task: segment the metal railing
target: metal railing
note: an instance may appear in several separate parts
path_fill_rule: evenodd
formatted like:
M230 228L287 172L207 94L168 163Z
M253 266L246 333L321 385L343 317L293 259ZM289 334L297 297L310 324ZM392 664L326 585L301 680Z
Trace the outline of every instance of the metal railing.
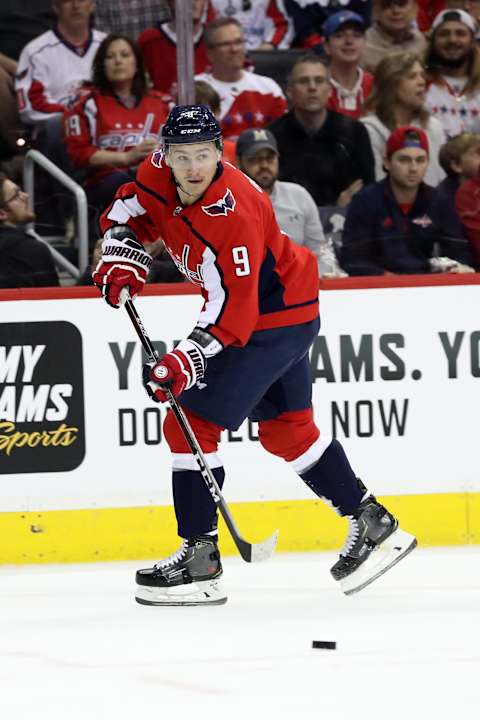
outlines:
M55 248L49 243L45 241L49 248L56 264L73 277L78 278L88 265L88 208L86 194L82 187L39 151L30 149L25 156L23 173L24 189L29 196L30 207L34 208L34 167L35 163L40 166L56 180L72 192L75 197L77 212L77 229L78 269L71 263ZM28 229L37 239L43 240L35 231L35 226L33 222L28 225Z

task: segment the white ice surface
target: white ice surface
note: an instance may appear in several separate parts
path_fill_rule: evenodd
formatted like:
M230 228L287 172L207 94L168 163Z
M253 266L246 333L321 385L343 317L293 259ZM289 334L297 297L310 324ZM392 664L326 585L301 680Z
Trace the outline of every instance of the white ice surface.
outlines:
M327 573L336 556L329 554L278 555L266 564L248 565L236 558L224 559L224 577L230 600L222 607L142 607L134 602L134 570L152 562L56 566L0 567L0 720L139 720L147 719L194 720L304 720L460 720L479 717L480 649L480 548L417 550L382 579L358 595L344 598ZM337 651L312 650L312 640L336 640Z

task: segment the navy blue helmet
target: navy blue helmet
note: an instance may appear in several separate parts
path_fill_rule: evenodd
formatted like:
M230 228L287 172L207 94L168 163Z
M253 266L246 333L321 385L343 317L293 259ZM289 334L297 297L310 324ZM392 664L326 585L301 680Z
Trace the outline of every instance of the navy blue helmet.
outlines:
M212 141L216 141L217 146L221 149L221 132L220 125L211 111L206 105L184 105L182 106L175 106L171 111L162 130L162 138L164 146L167 147L172 144L197 143Z

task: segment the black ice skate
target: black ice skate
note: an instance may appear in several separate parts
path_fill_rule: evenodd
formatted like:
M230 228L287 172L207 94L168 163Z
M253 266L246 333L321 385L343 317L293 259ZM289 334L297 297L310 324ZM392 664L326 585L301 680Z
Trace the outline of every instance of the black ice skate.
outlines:
M416 547L417 542L415 537L405 532L398 527L398 521L373 496L369 496L363 501L354 514L347 516L349 521L349 533L339 559L331 569L331 573L334 579L339 581L343 592L347 595L360 591L386 572Z
M159 562L152 568L139 570L136 574L137 590L135 599L139 604L156 605L201 605L205 604L216 605L224 603L228 600L221 583L222 569L216 538L207 535L185 540L179 550L166 559Z

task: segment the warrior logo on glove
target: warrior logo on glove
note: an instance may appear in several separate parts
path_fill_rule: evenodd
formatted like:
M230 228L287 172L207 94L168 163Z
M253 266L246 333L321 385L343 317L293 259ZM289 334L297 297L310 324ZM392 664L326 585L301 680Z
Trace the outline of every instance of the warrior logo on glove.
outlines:
M108 304L116 308L120 308L128 297L134 298L143 289L152 261L151 257L136 238L132 229L127 226L116 226L105 233L102 248L102 257L92 276L93 282L101 291Z

